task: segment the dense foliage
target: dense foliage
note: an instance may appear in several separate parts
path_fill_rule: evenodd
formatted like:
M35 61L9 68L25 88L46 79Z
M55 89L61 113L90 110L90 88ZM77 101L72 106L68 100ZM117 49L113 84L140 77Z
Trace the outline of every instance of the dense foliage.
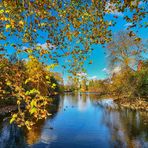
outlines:
M14 1L8 0L2 0L0 4L0 18L1 22L0 29L0 39L4 42L1 42L1 50L5 50L9 47L14 48L15 52L19 54L29 55L32 54L39 58L51 59L55 63L59 63L59 59L66 56L69 64L69 72L73 72L74 75L78 71L83 70L82 66L88 55L91 52L93 44L104 44L110 42L112 38L112 27L116 26L118 19L118 14L124 13L123 18L127 23L131 23L127 29L131 29L140 30L136 28L146 27L148 26L144 19L147 15L147 0L69 0L62 1L56 0L43 0L45 1L37 0L18 0ZM45 44L46 48L42 48L41 44ZM132 30L129 34L129 36L134 34ZM60 63L65 69L65 63ZM137 37L134 39L139 40ZM128 11L130 13L125 13Z
M131 98L148 98L148 77L147 72L148 74L148 68L144 66L144 63L141 69L142 70L135 71L131 69L124 71L126 70L122 70L118 73L113 75L111 79L111 84L109 85L109 89L112 95L116 96L120 98L124 96L124 97ZM148 61L143 61L143 63L147 62Z
M0 57L0 72L1 70L0 77L0 99L1 103L4 100L11 103L13 103L8 100L12 100L13 102L14 103L18 105L18 112L14 114L13 115L11 121L10 119L11 124L13 121L17 122L19 126L27 126L28 130L37 120L41 119L46 118L48 114L47 107L52 100L49 97L56 94L61 91L60 90L60 85L62 85L62 79L60 75L52 72L50 72L50 69L54 67L54 65L47 65L49 66L44 65L38 61L35 57L31 56L30 56L28 61L27 62L23 61L16 61L14 62L3 57Z

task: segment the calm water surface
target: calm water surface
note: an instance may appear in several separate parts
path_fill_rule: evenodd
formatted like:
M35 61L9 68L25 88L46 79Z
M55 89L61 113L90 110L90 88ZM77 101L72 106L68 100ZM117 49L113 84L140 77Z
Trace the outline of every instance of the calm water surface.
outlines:
M112 99L100 99L97 95L91 94L79 94L77 95L66 95L62 96L58 99L55 99L55 102L52 107L51 112L53 112L53 116L44 121L42 121L35 126L29 131L19 128L15 125L10 125L7 121L0 121L0 148L56 148L105 148L120 147L127 148L125 147L134 148L148 148L148 113L144 112L140 112L132 111L125 109L113 109L119 107L110 100Z

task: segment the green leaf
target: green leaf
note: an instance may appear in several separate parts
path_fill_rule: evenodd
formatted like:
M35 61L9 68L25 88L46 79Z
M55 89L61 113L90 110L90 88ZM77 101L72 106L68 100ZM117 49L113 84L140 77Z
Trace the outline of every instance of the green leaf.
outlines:
M17 114L13 114L13 115L10 121L10 124L14 122L17 116Z
M10 123L11 124L14 122L15 118L11 118Z
M7 80L6 85L11 86L11 82L9 80L8 82Z
M37 106L36 105L36 101L32 100L31 103L31 107Z
M33 107L30 112L31 114L35 113L37 109L34 107Z

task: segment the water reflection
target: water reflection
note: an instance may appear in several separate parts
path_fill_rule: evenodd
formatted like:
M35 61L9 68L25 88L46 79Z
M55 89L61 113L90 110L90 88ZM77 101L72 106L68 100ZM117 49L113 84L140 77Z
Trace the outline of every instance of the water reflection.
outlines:
M42 121L36 125L34 127L33 126L31 130L27 131L26 131L25 135L26 139L26 143L29 145L33 145L33 144L38 142L39 141L41 136L42 130L44 123L44 121Z
M86 147L91 148L100 147L104 148L107 147L138 147L148 147L148 113L144 112L131 111L126 109L113 109L118 107L109 99L101 99L98 95L94 94L78 94L76 95L69 94L62 96L54 102L52 106L49 110L53 113L53 116L49 118L45 121L42 121L35 126L29 131L25 131L16 127L16 126L3 123L1 125L2 127L0 137L0 147L3 146L2 148L9 148L10 143L15 147L29 147L38 148L51 147L59 148L68 147L72 148L74 147L81 148Z
M143 112L139 113L141 112L132 111L132 112L126 109L122 109L119 113L119 111L111 111L105 110L104 113L103 123L105 123L108 127L112 136L112 140L114 144L114 146L119 147L117 146L121 145L121 147L138 147L136 148L143 147L148 147L148 127L146 123L144 121L147 117L146 113ZM144 113L146 116L143 118Z
M4 121L5 122L1 123L3 128L1 129L0 134L0 148L10 148L8 147L15 148L20 148L21 145L21 148L23 148L27 147L27 146L24 135L23 130L17 127L16 125L12 124L10 125L8 122Z

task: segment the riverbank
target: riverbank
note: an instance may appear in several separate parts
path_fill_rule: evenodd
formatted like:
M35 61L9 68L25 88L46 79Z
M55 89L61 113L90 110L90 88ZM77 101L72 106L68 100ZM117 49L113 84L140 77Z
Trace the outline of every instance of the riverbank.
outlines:
M18 107L17 109L17 105L6 105L8 106L1 107L0 112L0 116L4 116L11 113L12 112L17 111Z
M4 116L9 115L13 112L19 111L18 110L18 105L17 107L16 103L12 102L8 101L10 102L5 102L5 105L4 102L0 101L0 116ZM57 107L59 103L59 95L52 95L54 96L49 96L53 98L52 101L51 105L50 103L50 108L48 108L48 111L52 113L53 111L54 113L56 109L56 105ZM25 105L21 105L21 109L25 109Z
M114 99L114 103L115 102L119 105L123 107L128 108L134 110L148 111L148 101L145 101L145 99L133 99L125 98L122 98L118 99Z
M113 96L109 94L104 94L102 95L98 93L90 92L81 92L83 95L83 93L87 93L97 95L102 99L111 98L114 102L118 104L118 106L124 107L129 109L136 110L147 111L148 113L148 101L145 101L147 100L143 98L137 99L139 98L129 98L122 96L120 98L113 95Z
M113 95L113 96L109 94L102 94L104 95L96 94L100 96L100 98L106 99L107 98L111 98L114 102L118 104L118 106L119 106L130 109L135 110L147 111L148 113L148 100L147 102L145 98L139 98L141 99L135 98L130 98L122 96L120 98ZM93 94L92 92L91 94Z
M135 110L147 111L148 113L148 101L145 101L145 99L137 99L121 98L117 98L114 96L115 97L107 95L105 96L106 95L102 95L101 98L103 97L104 99L107 98L112 98L112 100L120 106L123 107L130 109ZM0 112L0 116L4 116L8 114L11 114L11 112L17 111L18 107L17 109L17 105L8 105L4 106L3 107L1 106ZM90 94L94 94L96 93L92 93Z

